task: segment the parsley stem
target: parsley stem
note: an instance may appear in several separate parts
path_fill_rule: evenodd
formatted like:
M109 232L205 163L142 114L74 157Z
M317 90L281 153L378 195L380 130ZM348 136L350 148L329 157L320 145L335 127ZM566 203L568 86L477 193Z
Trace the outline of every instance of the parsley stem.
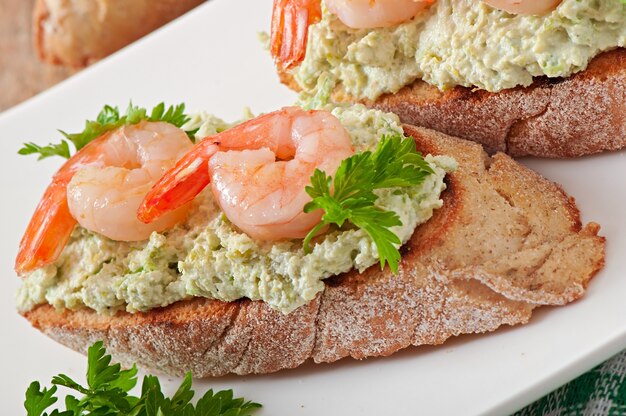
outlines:
M312 252L311 248L309 244L311 239L316 236L319 231L327 225L323 220L319 223L308 233L303 242L303 246L305 254L308 254Z

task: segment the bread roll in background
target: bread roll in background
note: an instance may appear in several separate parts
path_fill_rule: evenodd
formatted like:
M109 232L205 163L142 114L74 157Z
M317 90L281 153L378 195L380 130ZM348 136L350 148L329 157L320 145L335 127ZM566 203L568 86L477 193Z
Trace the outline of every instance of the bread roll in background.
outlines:
M16 0L0 0L0 112L5 110L70 76L74 71L68 68L44 65L36 58L32 48L31 30L34 1Z
M33 16L34 43L39 58L44 62L78 68L86 66L110 54L145 35L202 3L205 0L36 0Z

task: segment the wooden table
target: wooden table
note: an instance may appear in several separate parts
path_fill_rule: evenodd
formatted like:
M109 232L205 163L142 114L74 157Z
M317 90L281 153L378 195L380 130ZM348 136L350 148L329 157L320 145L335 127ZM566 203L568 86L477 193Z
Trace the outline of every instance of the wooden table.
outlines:
M36 57L32 42L31 23L31 17L34 0L0 0L0 112L42 91L66 78L76 71L40 63Z

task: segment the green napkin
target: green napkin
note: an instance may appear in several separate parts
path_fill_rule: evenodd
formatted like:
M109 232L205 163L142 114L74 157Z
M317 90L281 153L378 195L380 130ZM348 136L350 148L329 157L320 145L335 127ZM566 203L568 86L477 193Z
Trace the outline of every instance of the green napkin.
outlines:
M626 415L626 350L625 350L574 380L568 383L514 414L514 416L610 416Z

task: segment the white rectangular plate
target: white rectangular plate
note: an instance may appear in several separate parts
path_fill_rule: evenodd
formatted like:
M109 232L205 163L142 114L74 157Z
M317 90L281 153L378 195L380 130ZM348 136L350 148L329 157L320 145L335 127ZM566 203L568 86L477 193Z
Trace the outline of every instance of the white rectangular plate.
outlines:
M232 377L196 382L196 388L233 388L237 394L264 404L263 415L400 414L499 415L512 412L626 347L626 278L626 220L623 215L626 204L626 153L620 152L570 161L530 160L524 162L561 185L576 199L586 221L598 221L607 240L607 266L594 280L585 299L563 308L545 308L537 312L528 326L502 329L493 334L461 337L438 347L411 348L391 357L362 361L346 360L330 365L307 364L301 368L266 376ZM83 380L86 361L82 356L59 345L35 330L15 312L13 296L19 282L12 269L21 233L53 173L60 165L58 157L37 163L33 157L21 157L15 154L23 141L47 142L59 140L58 127L66 131L81 131L85 119L93 118L105 103L126 107L129 100L146 107L162 101L172 103L185 102L189 110L206 110L230 120L240 117L244 106L250 106L255 113L269 111L294 102L296 96L278 83L271 61L257 38L257 32L269 29L271 0L213 0L179 20L30 101L0 115L0 187L2 194L0 206L0 250L2 331L0 349L3 414L24 414L22 403L26 387L32 379L48 383L54 373L63 372ZM173 379L165 383L170 391L179 380Z

